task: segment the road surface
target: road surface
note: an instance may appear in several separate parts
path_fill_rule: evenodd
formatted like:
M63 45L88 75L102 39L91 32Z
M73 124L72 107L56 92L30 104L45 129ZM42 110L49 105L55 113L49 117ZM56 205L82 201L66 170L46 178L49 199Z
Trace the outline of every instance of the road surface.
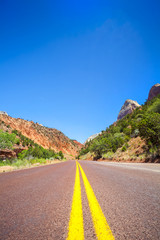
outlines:
M0 239L5 240L14 239L23 240L41 239L54 240L65 239L70 240L75 239L79 240L84 239L91 240L98 239L107 240L111 239L122 240L156 240L160 239L160 164L131 164L82 161L77 162L75 161L67 161L67 162L29 169L0 174Z

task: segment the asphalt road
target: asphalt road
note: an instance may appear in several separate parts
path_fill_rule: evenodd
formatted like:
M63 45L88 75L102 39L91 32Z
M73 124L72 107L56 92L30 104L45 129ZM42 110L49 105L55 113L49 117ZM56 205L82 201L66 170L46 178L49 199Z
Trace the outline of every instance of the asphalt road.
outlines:
M68 229L73 202L72 201L77 170L75 161L70 161L46 166L0 174L0 239L24 240L41 239L48 239L57 240L66 239L68 235ZM113 235L116 240L156 240L160 239L160 164L132 164L80 161L79 162L86 175ZM80 182L83 214L84 238L88 240L92 240L96 239L96 235L93 223L85 187L80 171Z

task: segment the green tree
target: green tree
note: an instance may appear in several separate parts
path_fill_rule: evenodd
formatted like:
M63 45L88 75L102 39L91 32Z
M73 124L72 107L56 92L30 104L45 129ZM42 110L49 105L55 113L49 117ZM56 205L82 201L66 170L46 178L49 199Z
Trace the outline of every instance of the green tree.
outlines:
M0 149L7 149L5 148L9 149L12 149L14 144L16 141L16 135L13 133L11 134L7 132L2 132L4 131L0 130Z
M158 113L151 113L146 115L145 115L141 121L139 122L139 126L140 136L146 139L148 141L146 142L150 142L154 145L159 146L160 144L160 114Z
M61 152L63 151L59 151L59 155L62 160L64 157L63 153Z

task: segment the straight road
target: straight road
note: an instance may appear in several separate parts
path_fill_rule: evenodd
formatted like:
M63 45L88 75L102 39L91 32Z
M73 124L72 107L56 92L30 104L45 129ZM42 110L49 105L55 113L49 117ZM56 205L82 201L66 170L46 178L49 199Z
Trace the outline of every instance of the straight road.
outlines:
M109 240L113 239L120 240L156 240L160 239L160 164L132 164L80 161L77 164L75 160L62 163L0 174L0 239L15 240L50 239L57 240L65 239L70 240L75 239L79 240L83 239L92 240L96 239Z

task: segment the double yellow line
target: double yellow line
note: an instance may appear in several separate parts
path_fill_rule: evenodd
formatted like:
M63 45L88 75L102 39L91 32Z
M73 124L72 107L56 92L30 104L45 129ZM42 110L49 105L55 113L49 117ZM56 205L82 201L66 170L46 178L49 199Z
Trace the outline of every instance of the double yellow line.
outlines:
M100 206L98 202L91 186L80 164L76 161L76 172L74 190L73 196L72 205L68 230L68 235L67 240L84 240L84 236L83 217L82 204L81 195L81 191L80 178L79 169L80 169L85 188L86 193L88 200L91 214L95 231L98 240L114 240L111 230L107 222Z

